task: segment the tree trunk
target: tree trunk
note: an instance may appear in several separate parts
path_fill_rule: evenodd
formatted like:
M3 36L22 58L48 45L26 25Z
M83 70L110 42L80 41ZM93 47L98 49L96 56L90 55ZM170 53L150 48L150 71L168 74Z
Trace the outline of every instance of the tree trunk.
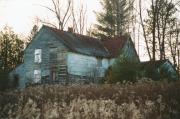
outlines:
M149 47L147 39L146 34L145 28L142 16L142 9L141 4L141 0L139 0L139 8L140 14L139 12L141 23L141 25L143 30L143 34L145 41L146 46L149 58L150 58L150 61L152 59L151 56Z
M117 6L117 12L116 10L117 17L116 22L117 20L117 35L120 36L121 35L120 31L121 33L120 28L120 18L121 20L120 15L120 8L119 3L120 5L119 0L117 0L117 4L116 2Z

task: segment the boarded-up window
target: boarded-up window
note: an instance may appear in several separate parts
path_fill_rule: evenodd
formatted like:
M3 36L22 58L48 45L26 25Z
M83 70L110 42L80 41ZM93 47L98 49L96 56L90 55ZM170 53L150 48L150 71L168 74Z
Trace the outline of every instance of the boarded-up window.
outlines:
M57 60L57 53L55 52L51 52L50 55L50 59L53 60Z
M42 59L41 58L42 54L42 50L40 49L35 49L35 60L34 58L35 63L41 63Z
M34 70L34 82L36 83L40 81L41 79L41 70Z
M50 52L49 57L51 63L53 63L57 62L57 48L50 48Z

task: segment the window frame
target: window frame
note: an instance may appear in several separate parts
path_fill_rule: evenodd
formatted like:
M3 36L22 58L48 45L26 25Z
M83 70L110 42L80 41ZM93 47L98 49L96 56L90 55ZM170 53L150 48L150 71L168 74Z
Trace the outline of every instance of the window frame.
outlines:
M34 82L37 83L41 81L41 76L42 78L41 74L41 70L39 69L35 69L34 72Z
M42 61L42 49L35 49L34 54L34 62L37 63L41 63Z
M102 67L102 60L103 59L99 58L97 60L97 67Z

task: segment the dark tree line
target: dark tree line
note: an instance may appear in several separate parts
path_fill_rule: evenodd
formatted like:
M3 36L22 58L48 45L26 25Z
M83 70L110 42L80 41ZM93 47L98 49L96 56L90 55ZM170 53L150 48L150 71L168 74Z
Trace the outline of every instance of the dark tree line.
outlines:
M17 34L14 33L10 27L6 26L0 33L0 52L1 56L0 58L1 62L0 66L1 70L0 68L1 71L5 71L8 72L12 70L23 61L23 53L24 45L24 41L19 38Z
M4 90L4 89L8 88L13 85L13 86L17 85L17 79L15 83L14 80L12 83L14 83L10 85L10 81L8 76L9 72L13 70L17 66L23 62L23 58L24 42L18 35L14 33L10 27L6 26L0 33L0 90ZM17 76L16 79L18 78Z
M1 32L0 30L0 90L2 90L9 87L9 73L12 71L19 65L23 62L23 52L25 48L29 43L34 38L38 31L38 26L36 25L34 25L29 35L26 39L19 37L9 26L5 26ZM13 77L16 78L13 80L17 80L18 78L17 76Z

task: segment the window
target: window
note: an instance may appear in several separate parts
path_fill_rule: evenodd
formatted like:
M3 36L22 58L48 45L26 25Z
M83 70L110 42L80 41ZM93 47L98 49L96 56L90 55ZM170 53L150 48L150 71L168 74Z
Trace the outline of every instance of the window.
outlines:
M34 70L34 82L37 83L41 80L41 70Z
M56 80L56 74L57 68L55 67L51 67L51 75L50 73L51 77L50 76L51 80L54 80L52 81Z
M97 67L102 67L102 61L103 60L99 59L97 61Z
M35 49L35 63L41 63L41 57L42 53L41 49Z

